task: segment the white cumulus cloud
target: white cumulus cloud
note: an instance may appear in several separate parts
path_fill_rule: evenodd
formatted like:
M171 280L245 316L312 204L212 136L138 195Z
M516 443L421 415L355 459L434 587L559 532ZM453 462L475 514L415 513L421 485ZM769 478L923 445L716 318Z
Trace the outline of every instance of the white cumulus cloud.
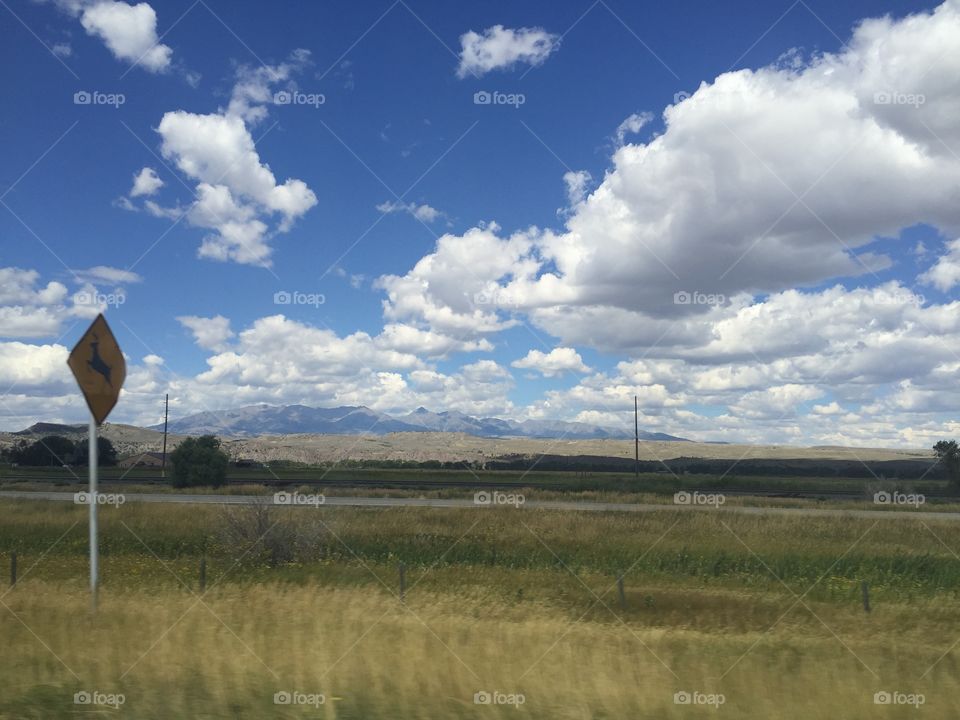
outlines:
M931 285L944 292L949 291L960 282L960 239L947 242L947 253L939 258L936 263L920 276L919 280L926 284Z
M230 320L224 316L218 315L213 317L183 316L176 318L180 323L191 332L197 345L203 349L219 351L225 350L229 341L234 335L230 327Z
M431 223L443 215L443 213L428 204L406 203L399 201L387 201L375 206L378 211L385 214L398 213L408 213L422 222Z
M198 252L200 257L268 267L272 264L270 239L274 233L289 231L296 220L317 204L317 198L303 180L292 178L279 182L269 166L262 162L247 124L262 119L266 111L263 104L269 101L270 83L288 77L295 65L290 64L255 72L243 68L228 109L217 113L202 114L179 110L165 113L157 129L161 137L161 153L188 177L197 182L195 202L186 210L188 220L192 225L214 231L204 239ZM184 212L179 207L169 208L147 201L145 207L152 215L175 218ZM302 62L306 57L300 53L295 55Z
M547 354L535 349L530 351L526 356L511 363L512 366L521 369L531 369L539 372L547 377L554 377L569 372L585 373L590 371L589 367L584 363L581 356L575 349L567 347L556 347Z
M99 0L83 6L80 15L81 24L89 35L98 36L117 59L137 64L152 72L162 72L170 67L172 53L171 48L159 42L157 31L157 16L152 6L145 2L133 5L113 0Z
M164 182L159 177L154 169L149 167L144 167L134 176L133 185L129 193L130 197L148 196L155 194L158 190L164 186Z
M464 78L471 74L478 77L494 70L509 69L519 64L534 66L541 65L559 45L559 36L552 34L541 28L527 28L511 29L499 24L488 28L481 33L470 31L462 35L460 39L461 44L460 61L457 71L457 77Z

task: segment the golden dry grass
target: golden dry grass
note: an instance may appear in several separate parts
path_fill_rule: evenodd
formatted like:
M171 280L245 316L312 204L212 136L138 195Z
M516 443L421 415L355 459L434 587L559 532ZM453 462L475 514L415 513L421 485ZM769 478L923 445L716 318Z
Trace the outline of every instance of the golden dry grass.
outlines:
M9 607L0 618L5 645L2 661L3 693L0 717L76 717L72 693L82 689L125 695L121 716L144 718L199 717L458 718L663 718L708 717L713 710L673 704L673 694L680 690L724 694L723 714L739 718L836 718L913 717L913 708L878 708L872 694L883 689L924 693L923 718L952 718L958 685L955 662L949 657L921 680L943 649L896 640L901 631L883 615L850 625L830 616L842 637L797 631L791 622L765 635L762 628L705 632L682 627L651 627L613 619L576 622L548 606L529 602L507 603L490 598L414 592L405 606L387 591L269 584L216 588L202 600L184 591L106 593L96 619L87 616L87 596L80 587L27 582L3 600ZM327 702L318 710L273 705L273 694L283 690L325 694ZM523 707L474 705L477 691L524 694Z
M645 515L515 511L321 509L294 511L276 517L326 540L280 568L237 560L241 550L217 545L218 508L138 506L103 511L103 588L98 616L87 613L84 508L32 501L0 505L0 543L20 549L21 583L0 598L0 718L71 718L87 716L89 708L72 704L77 690L124 694L123 708L98 714L140 718L557 718L586 719L724 717L755 719L952 718L960 682L954 642L960 635L954 548L960 546L960 529L953 524L826 518L772 518L665 513ZM673 704L675 691L722 693L726 703L718 710ZM318 709L273 705L274 692L324 693L328 701ZM875 691L923 693L924 708L874 706ZM524 694L522 707L474 705L478 691ZM857 576L874 572L874 611L868 615L860 609ZM643 557L627 577L627 608L620 608L611 570L626 567ZM196 596L198 555L206 547L210 592ZM396 596L398 559L408 563L406 604Z

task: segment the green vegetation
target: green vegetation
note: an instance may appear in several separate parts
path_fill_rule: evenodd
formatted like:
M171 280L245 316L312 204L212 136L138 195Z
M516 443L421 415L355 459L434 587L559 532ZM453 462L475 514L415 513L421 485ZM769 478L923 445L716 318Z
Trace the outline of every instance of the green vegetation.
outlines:
M232 482L252 484L261 481L302 485L314 484L319 488L336 486L351 487L429 488L433 482L453 482L471 486L478 482L511 484L520 487L536 487L566 492L647 493L671 495L681 489L735 489L747 491L757 489L790 492L851 492L866 497L881 489L917 492L932 496L953 491L947 481L928 477L920 481L904 481L889 479L837 477L743 476L736 474L672 474L668 471L641 473L637 479L632 472L532 471L457 469L444 470L353 468L339 466L273 465L269 467L251 468L228 467L227 478ZM20 467L14 468L0 466L0 484L6 485L4 478L53 478L68 484L76 479L69 470L57 468L32 469ZM159 478L158 468L106 469L100 473L103 481L123 477L126 482Z
M220 440L211 434L195 438L187 438L169 455L173 468L173 487L209 486L218 487L224 484L229 460L226 454L220 449L221 445Z
M99 467L109 467L116 466L117 462L117 453L111 441L101 436L97 436L97 463ZM85 438L77 443L76 459L78 458L77 464L87 466L89 458L89 439Z
M21 441L3 453L5 461L22 466L41 467L86 466L88 462L88 440L84 439L76 443L66 437L55 435L49 435L31 443ZM103 437L98 437L97 447L98 451L98 466L116 466L117 454L111 441Z
M955 440L949 441L940 441L935 444L933 448L940 463L944 465L947 471L951 483L956 487L960 486L960 448Z
M261 567L272 566L271 575L284 580L311 580L331 565L406 563L410 569L431 567L496 568L507 571L555 571L563 568L610 577L629 571L635 579L658 577L658 582L718 584L782 590L778 577L799 591L829 571L829 578L813 593L824 600L840 600L840 591L856 594L859 580L868 580L877 592L891 600L960 595L960 564L947 548L960 548L960 523L931 520L759 516L709 512L577 513L556 511L395 508L269 508L268 516L248 517L245 531L231 532L231 516L243 509L129 503L101 511L101 546L106 562L150 557L141 540L163 561L195 564L203 554L213 563L229 563L273 527L264 545L281 536L290 545L288 557L268 562L260 547L251 547L235 571L261 579ZM82 567L86 557L85 508L53 503L7 500L0 507L0 552L18 551L22 557L39 556L61 533L67 533L55 548L58 558L76 558ZM158 581L172 580L160 564L152 569ZM122 581L105 572L105 582Z
M960 625L960 567L950 548L960 548L960 523L942 521L763 516L708 512L582 513L503 509L230 508L129 504L101 509L102 585L100 614L87 615L85 509L71 504L7 500L0 504L0 559L17 550L22 573L18 586L4 596L0 624L6 650L0 657L0 718L75 718L74 693L84 689L125 695L123 715L140 718L191 717L220 718L298 717L351 718L682 718L715 712L673 704L677 690L724 694L726 715L739 718L835 718L838 706L852 720L878 717L872 694L883 689L925 694L924 718L951 718L958 690L953 629ZM327 702L317 708L273 705L275 692L324 693ZM523 707L473 705L473 694L484 690L525 695ZM200 558L206 558L208 594L198 603ZM861 609L860 582L870 582L873 613ZM397 598L400 562L407 567L405 604ZM913 718L914 708L883 708L885 717ZM624 608L614 578L625 574Z

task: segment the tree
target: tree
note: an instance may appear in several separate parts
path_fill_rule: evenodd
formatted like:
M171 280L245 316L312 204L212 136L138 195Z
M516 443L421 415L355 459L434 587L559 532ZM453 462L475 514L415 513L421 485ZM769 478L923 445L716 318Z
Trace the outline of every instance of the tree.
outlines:
M77 449L75 444L67 438L54 435L50 435L29 444L21 442L9 451L8 456L11 461L20 465L46 467L57 467L68 464L74 461Z
M104 437L98 435L97 441L98 451L98 466L104 467L109 466L115 466L117 463L117 453L111 441ZM80 441L76 446L75 463L84 466L88 465L89 455L88 450L89 442L88 438Z
M12 445L0 451L0 454L5 462L13 464L19 463L19 459L24 449L27 445L26 440L20 440Z
M946 469L951 483L956 487L960 487L960 447L955 439L948 441L938 441L933 448L939 460Z
M209 485L217 488L225 482L228 457L220 448L220 442L214 435L206 435L196 438L187 438L169 455L173 468L173 486L178 487Z

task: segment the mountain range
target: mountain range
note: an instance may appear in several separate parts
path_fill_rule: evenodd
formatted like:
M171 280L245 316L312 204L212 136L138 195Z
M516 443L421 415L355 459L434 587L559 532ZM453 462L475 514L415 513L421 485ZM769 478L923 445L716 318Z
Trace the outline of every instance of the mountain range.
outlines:
M634 434L628 430L576 422L537 420L516 421L490 417L479 418L455 411L435 413L421 407L406 415L394 416L378 412L364 406L346 406L331 408L321 408L298 405L277 406L254 405L218 412L202 412L171 421L168 428L171 433L187 435L213 434L236 437L250 437L262 435L311 434L365 434L382 435L395 432L455 432L484 437L515 437L581 439L630 439ZM640 440L683 441L687 439L657 432L639 431ZM163 424L149 428L162 431Z

